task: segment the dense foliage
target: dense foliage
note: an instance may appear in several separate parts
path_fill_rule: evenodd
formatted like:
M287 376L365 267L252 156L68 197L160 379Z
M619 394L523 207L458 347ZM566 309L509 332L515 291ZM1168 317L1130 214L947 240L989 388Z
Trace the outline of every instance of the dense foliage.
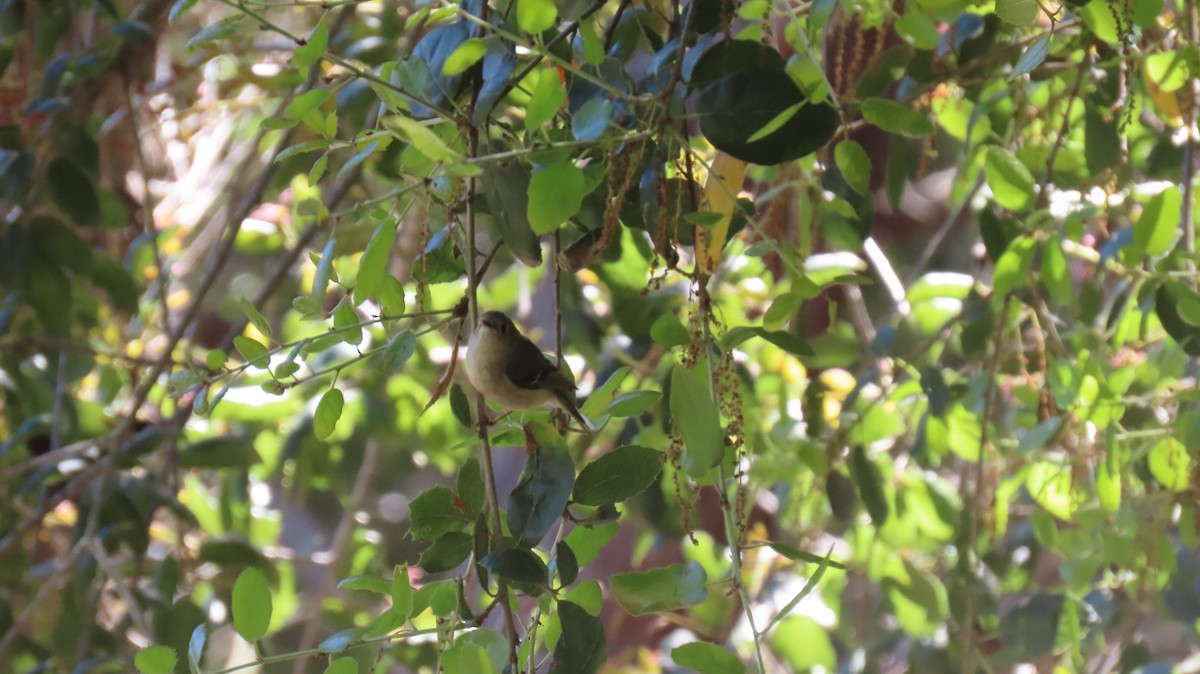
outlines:
M1194 202L1198 54L1197 0L1017 0L611 1L207 0L45 1L0 4L0 558L0 671L129 672L327 671L561 672L1004 671L1191 671L1200 660L1200 537L1196 509L1200 420L1193 356L1200 355ZM476 315L502 309L573 372L597 434L578 433L545 411L503 415L473 393L458 364Z

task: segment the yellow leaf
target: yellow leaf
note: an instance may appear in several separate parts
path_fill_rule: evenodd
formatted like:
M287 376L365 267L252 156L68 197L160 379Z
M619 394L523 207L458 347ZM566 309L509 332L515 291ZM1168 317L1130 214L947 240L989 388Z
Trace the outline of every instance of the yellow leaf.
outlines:
M704 190L706 211L721 214L721 219L710 227L697 227L695 231L695 245L698 270L705 274L711 274L719 263L732 218L732 214L744 179L747 163L722 152L718 152L712 163Z

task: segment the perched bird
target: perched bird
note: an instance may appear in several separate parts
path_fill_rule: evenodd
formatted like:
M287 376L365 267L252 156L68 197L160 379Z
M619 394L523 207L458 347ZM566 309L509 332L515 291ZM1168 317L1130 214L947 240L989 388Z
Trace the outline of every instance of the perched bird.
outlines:
M466 360L466 373L472 385L490 401L510 410L530 410L550 406L565 410L590 433L595 427L580 411L575 400L575 387L554 362L547 358L535 344L523 335L505 314L494 310L482 314L469 342Z

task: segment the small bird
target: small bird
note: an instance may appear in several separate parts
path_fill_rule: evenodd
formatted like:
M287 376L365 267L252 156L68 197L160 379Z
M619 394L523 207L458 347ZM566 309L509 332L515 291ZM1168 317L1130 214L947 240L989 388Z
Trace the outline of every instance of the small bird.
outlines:
M505 314L494 310L482 314L469 342L466 360L466 373L472 385L489 400L511 410L530 410L550 406L565 410L590 433L595 427L580 411L575 401L575 387L559 368L531 341L523 335Z

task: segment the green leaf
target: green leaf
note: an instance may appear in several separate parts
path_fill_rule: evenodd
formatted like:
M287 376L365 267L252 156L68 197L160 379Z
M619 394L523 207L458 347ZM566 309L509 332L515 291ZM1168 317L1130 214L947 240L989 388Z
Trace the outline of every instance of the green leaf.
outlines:
M910 5L905 12L895 23L895 27L898 33L908 42L919 49L931 51L937 48L941 38L936 23L924 13Z
M798 672L811 670L818 667L825 671L835 671L837 666L837 655L826 628L808 616L798 615L780 621L771 632L770 641L771 649L778 654L788 671Z
M344 403L344 395L339 389L331 388L324 393L319 401L314 414L313 425L314 433L318 440L325 441L332 435L342 414Z
M1184 320L1179 309L1200 301L1200 296L1187 285L1177 281L1169 281L1158 288L1155 294L1155 312L1164 329L1180 346L1188 355L1200 356L1200 329Z
M260 311L246 298L242 296L239 300L241 308L249 321L259 333L268 338L271 336L272 331L269 323Z
M575 527L565 539L575 554L577 562L582 566L586 566L596 559L606 546L619 531L619 525L615 522L608 522L600 525Z
M359 318L348 296L333 310L333 325L335 332L331 336L337 338L341 341L353 345L357 345L361 343L363 336Z
M552 68L544 68L537 71L537 80L533 87L531 98L526 108L525 127L528 130L539 128L554 117L562 107L567 97L566 91L562 84L558 71Z
M519 544L531 546L537 544L550 528L560 517L569 500L575 480L575 466L570 457L551 448L541 448L528 456L521 480L512 492L506 514L509 530Z
M1148 255L1157 256L1167 252L1178 235L1179 216L1182 202L1182 194L1179 188L1172 185L1152 197L1143 209L1133 228L1134 243Z
M240 14L235 14L208 25L191 36L185 46L189 50L202 44L235 36L237 32L237 27L244 17Z
M267 633L272 612L272 598L266 577L258 568L250 567L242 571L235 583L232 593L232 613L234 626L239 635L251 643L260 639Z
M413 119L400 115L388 118L397 125L402 133L417 151L436 162L448 162L452 163L460 161L461 157L452 149L436 134L427 127Z
M768 68L758 67L728 74L705 86L699 93L697 107L701 131L714 147L744 161L767 165L779 164L799 158L817 150L831 139L839 124L838 113L828 104L811 102L786 72ZM763 137L756 136L759 132L793 108L795 112L776 130Z
M522 264L531 267L540 266L542 259L541 245L528 220L530 177L529 169L523 162L509 161L486 163L481 181L488 206L494 218L501 237L509 250ZM487 152L502 152L511 148L493 139L488 145Z
M1147 78L1165 92L1173 92L1181 88L1187 81L1190 73L1183 49L1175 51L1153 54L1146 57L1144 61L1144 70Z
M94 266L94 256L91 248L74 229L54 218L46 217L36 217L29 223L29 229L36 247L43 258L75 273L86 275L91 273Z
M1026 488L1034 500L1048 512L1063 521L1070 521L1078 502L1073 487L1070 467L1068 465L1041 461L1032 465L1026 475Z
M468 513L466 508L451 489L443 486L437 486L423 492L410 502L410 533L415 541L434 541L447 532L464 530L474 522L474 517Z
M452 644L441 657L441 674L499 674L500 671L490 656L487 649L480 645L467 640L467 635L463 635Z
M866 121L890 133L913 138L922 138L933 134L933 125L924 114L907 105L889 99L875 98L869 98L861 103L861 112Z
M392 604L392 610L407 619L412 616L413 604L413 592L407 566L399 564L395 566L390 592Z
M388 374L394 374L410 359L415 352L416 344L415 334L410 330L404 330L393 337L385 348L382 357L384 371Z
M676 664L688 668L702 674L743 674L747 668L737 656L724 648L711 643L701 642L692 642L672 649L671 655Z
M1046 32L1031 44L1026 49L1014 67L1008 78L1010 82L1022 75L1030 73L1043 63L1049 52L1052 40L1052 32Z
M542 586L548 585L548 569L540 557L530 550L523 548L511 548L490 553L480 560L480 564L491 573L511 581Z
M344 656L335 659L328 665L323 674L358 674L358 662L355 658L348 656Z
M578 561L575 556L573 551L565 541L560 540L555 547L555 563L558 575L563 586L571 585L577 579L579 570Z
M287 105L284 111L284 116L289 119L294 120L298 120L319 107L330 95L330 90L326 89L313 89L298 95Z
M450 571L466 560L472 551L475 538L470 534L461 532L449 532L440 537L420 555L418 564L425 572L433 574Z
M309 36L304 44L297 47L293 52L291 61L297 68L306 69L318 61L325 52L328 45L328 25L324 17L322 17Z
M396 236L396 222L388 221L380 225L373 234L360 261L359 268L354 290L355 304L360 304L368 298L375 297L385 278L388 274L388 264L391 252Z
M346 592L353 591L362 591L382 595L388 595L393 585L385 578L381 576L371 575L359 575L344 578L339 581L336 586L338 590Z
M589 65L598 66L605 60L605 50L604 41L599 34L595 19L590 18L580 22L579 34L583 44L583 51L584 59Z
M987 146L985 158L985 171L987 183L993 194L997 203L1010 211L1016 212L1031 209L1035 202L1034 179L1023 163L1007 150L996 146Z
M488 48L487 43L481 38L470 38L461 44L448 56L443 65L443 74L450 76L461 74L480 61L487 52Z
M327 293L328 285L333 273L333 261L335 254L336 241L332 236L326 243L318 260L313 261L316 267L313 283L311 297L316 308L313 313L320 311Z
M607 98L597 97L589 100L576 111L572 118L572 134L576 140L585 142L599 139L603 136L613 115L613 105Z
M604 413L615 418L625 418L639 415L646 411L661 399L662 393L655 391L634 391L618 396L604 409Z
M810 563L826 565L831 568L843 570L848 568L846 564L829 559L829 557L807 552L791 546L776 542L769 542L765 544L770 547L779 554L793 561L801 561ZM832 473L833 474L840 475L840 473Z
M690 342L691 338L686 328L676 314L671 311L666 311L656 318L650 329L650 336L656 342L667 347L679 346Z
M385 316L396 317L403 315L406 310L406 303L404 287L400 281L389 274L385 274L381 286L378 291L378 300Z
M485 489L480 465L477 459L469 457L460 468L456 480L456 489L457 495L465 506L467 514L473 517L483 511L485 499Z
M549 670L551 674L595 674L606 661L608 653L607 644L602 621L589 613L582 607L569 601L559 600L557 604L558 616L562 629L562 633L554 649L553 661Z
M261 458L250 442L251 441L235 436L213 437L189 444L179 453L179 465L184 468L247 468L261 462Z
M1117 122L1109 111L1093 97L1084 106L1084 156L1087 169L1091 174L1098 174L1117 165L1120 160L1121 152L1120 134L1117 128Z
M28 302L34 309L40 321L53 333L62 335L70 332L72 314L73 294L71 281L63 271L54 265L46 264L36 264L29 274Z
M612 451L587 465L580 473L574 487L573 498L577 503L594 506L621 502L641 492L653 484L662 469L663 454L657 450L635 445L628 445Z
M720 422L719 410L710 393L710 388L704 367L700 362L690 371L678 364L672 369L670 385L670 409L673 421L682 434L684 441L683 467L691 478L699 479L720 462L725 452L725 437Z
M517 21L522 31L534 35L540 34L554 26L557 18L557 8L554 0L517 0Z
M698 604L707 598L707 579L703 567L693 561L685 565L679 564L656 568L646 571L638 571L615 574L610 579L610 587L614 596L623 608L632 615L642 615L679 609Z
M860 194L866 195L869 191L872 165L869 157L861 145L854 141L849 139L839 142L834 151L836 164L848 186Z
M196 4L197 0L177 0L170 9L168 15L168 23L174 23L181 16L189 11Z
M996 264L993 282L993 297L998 299L1003 297L1013 290L1023 287L1029 282L1029 274L1032 267L1034 254L1037 248L1037 242L1035 238L1028 236L1021 236L1012 242L1000 257Z
M1003 20L1011 24L1023 26L1031 23L1036 19L1038 10L1036 0L997 0L995 10L997 15Z
M452 412L458 422L464 427L469 429L474 428L474 424L471 407L466 394L461 386L456 383L451 386L449 397Z
M264 369L268 365L269 357L268 347L254 339L244 335L237 335L233 341L236 349L246 362L259 369Z
M46 178L51 198L57 207L79 226L95 225L100 215L100 204L95 185L90 177L73 161L69 157L59 156L50 161L46 169Z
M850 464L851 475L855 482L862 500L874 525L881 528L887 521L889 514L889 505L885 494L881 475L877 466L868 458L862 445L855 445L851 451Z
M531 177L528 193L527 218L534 232L539 235L550 233L562 225L579 211L585 194L585 180L583 171L569 161L561 161L545 166Z
M1151 474L1163 485L1174 492L1183 492L1189 488L1191 474L1193 467L1193 462L1185 446L1178 440L1172 437L1167 437L1158 441L1151 450L1148 456L1148 463Z
M757 336L796 356L812 356L816 354L800 337L781 330L768 330L762 327L750 326L739 326L729 330L721 338L722 345L726 348L733 348L753 337Z
M1015 453L1022 454L1042 449L1047 443L1057 435L1063 421L1061 417L1055 416L1039 424L1024 434L1020 439Z
M135 658L135 665L142 674L169 674L174 671L177 660L177 655L174 649L166 646L154 645L139 651Z
M1072 306L1078 298L1073 283L1069 263L1063 250L1063 243L1061 235L1055 233L1048 238L1042 249L1041 280L1054 302L1062 306Z

